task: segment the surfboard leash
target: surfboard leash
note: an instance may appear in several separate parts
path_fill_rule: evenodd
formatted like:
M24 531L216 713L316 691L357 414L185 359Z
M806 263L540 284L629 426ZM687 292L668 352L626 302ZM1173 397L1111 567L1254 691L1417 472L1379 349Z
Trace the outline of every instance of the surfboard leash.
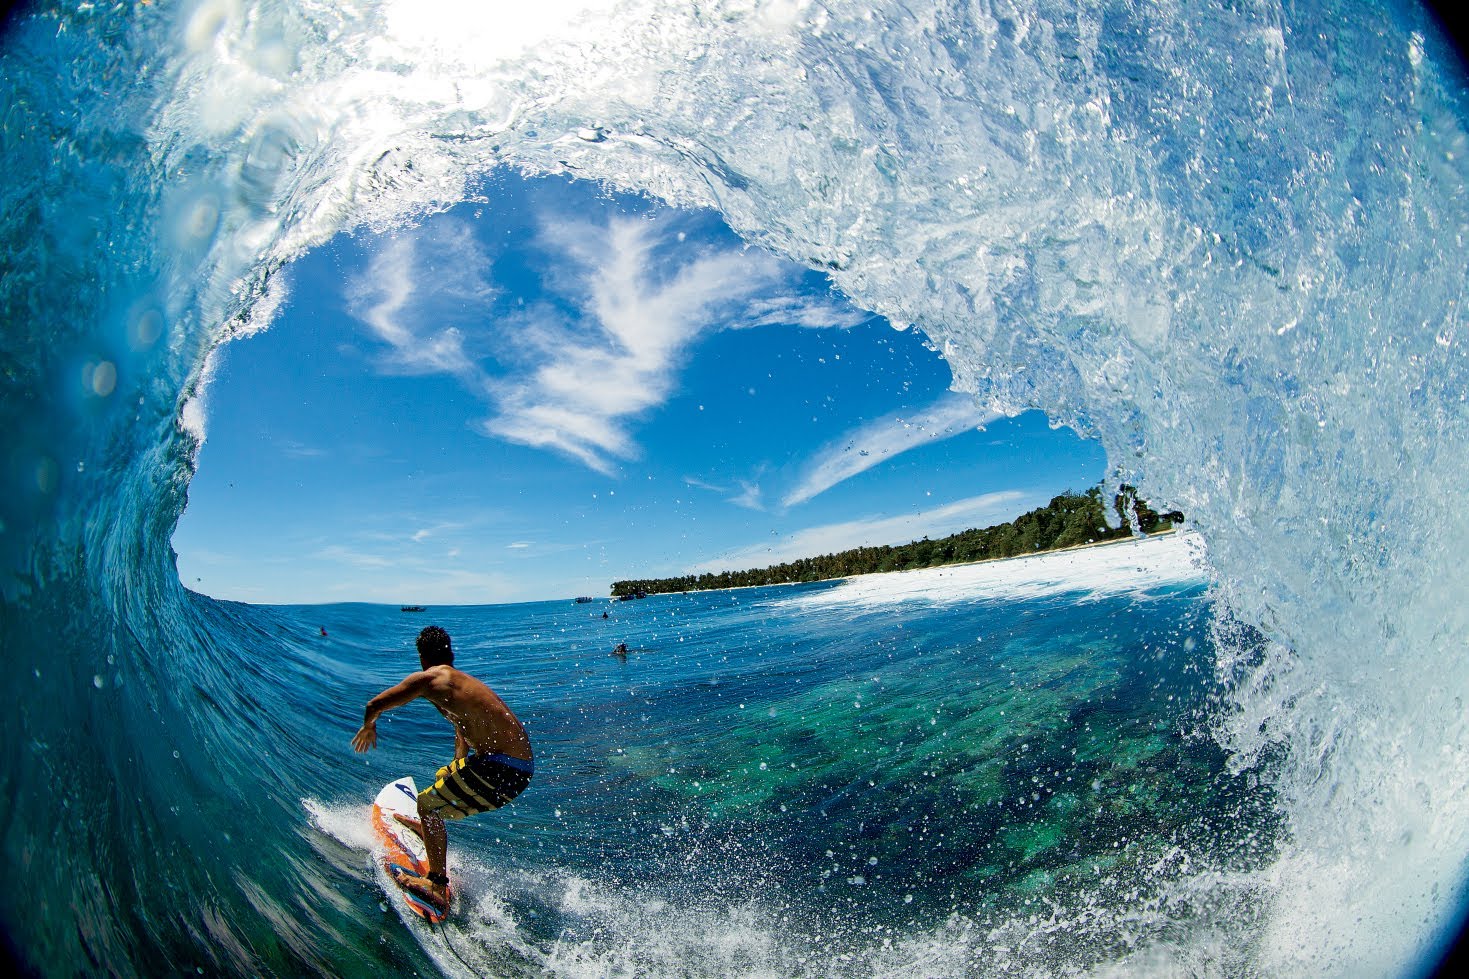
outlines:
M447 920L447 914L444 919L436 925L429 921L429 929L438 931L446 947L468 970L471 974L478 975L475 967L465 960L450 941L448 935Z

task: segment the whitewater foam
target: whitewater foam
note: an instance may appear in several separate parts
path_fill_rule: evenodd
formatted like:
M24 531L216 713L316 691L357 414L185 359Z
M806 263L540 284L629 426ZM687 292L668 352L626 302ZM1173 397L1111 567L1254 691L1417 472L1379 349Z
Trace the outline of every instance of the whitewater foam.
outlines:
M777 599L775 604L792 607L850 606L870 609L908 600L940 603L1031 598L1054 594L1082 592L1097 597L1114 594L1130 594L1143 599L1151 588L1206 582L1209 573L1204 539L1193 533L1174 533L1141 540L1126 540L1059 551L971 564L963 564L851 577L832 589Z
M770 977L797 975L769 917L750 908L698 911L680 906L643 888L596 882L578 874L527 872L489 865L460 846L451 851L451 874L456 886L456 909L441 927L431 927L392 897L397 889L380 863L381 847L370 831L363 806L328 805L314 799L301 800L315 827L350 848L367 855L362 873L385 893L381 909L393 912L447 976L536 974L581 979L610 976L657 974ZM542 916L553 919L550 933L535 920Z

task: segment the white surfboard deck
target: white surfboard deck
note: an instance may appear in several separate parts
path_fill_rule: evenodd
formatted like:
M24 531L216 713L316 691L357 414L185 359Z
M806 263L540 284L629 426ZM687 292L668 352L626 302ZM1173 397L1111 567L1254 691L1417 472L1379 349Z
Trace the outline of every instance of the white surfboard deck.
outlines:
M428 872L426 851L419 837L394 819L395 813L417 819L417 788L412 776L404 776L386 784L372 803L370 816L376 838L383 847L383 866L392 880L396 880L397 870L423 878ZM394 886L413 912L431 923L442 922L448 913L419 898L408 890Z

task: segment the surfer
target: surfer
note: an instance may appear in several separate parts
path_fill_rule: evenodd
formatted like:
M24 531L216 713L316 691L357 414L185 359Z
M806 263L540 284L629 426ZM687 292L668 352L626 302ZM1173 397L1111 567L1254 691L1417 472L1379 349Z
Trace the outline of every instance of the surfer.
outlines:
M421 630L416 642L422 669L372 698L366 706L363 724L352 740L355 751L366 752L377 743L376 720L381 713L420 698L430 701L453 726L455 733L455 759L438 770L434 783L417 795L418 819L395 817L424 841L429 869L424 879L400 873L396 878L401 887L446 910L449 904L446 821L501 808L524 791L534 774L533 753L523 725L497 694L479 680L455 668L449 633L435 625Z

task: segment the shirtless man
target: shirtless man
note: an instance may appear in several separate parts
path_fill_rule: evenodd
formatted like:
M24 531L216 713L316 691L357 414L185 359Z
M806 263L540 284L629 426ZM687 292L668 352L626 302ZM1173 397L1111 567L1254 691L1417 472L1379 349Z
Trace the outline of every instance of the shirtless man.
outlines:
M426 847L429 871L425 878L399 875L401 886L444 910L450 904L446 869L447 835L444 821L500 808L522 793L534 774L533 751L522 724L498 696L481 681L454 668L450 637L441 627L429 626L418 635L417 644L422 669L374 697L366 706L363 725L351 741L357 752L366 752L377 744L376 720L380 714L421 697L431 702L455 729L455 759L438 770L435 782L418 794L418 820L398 815L398 820L421 837Z

